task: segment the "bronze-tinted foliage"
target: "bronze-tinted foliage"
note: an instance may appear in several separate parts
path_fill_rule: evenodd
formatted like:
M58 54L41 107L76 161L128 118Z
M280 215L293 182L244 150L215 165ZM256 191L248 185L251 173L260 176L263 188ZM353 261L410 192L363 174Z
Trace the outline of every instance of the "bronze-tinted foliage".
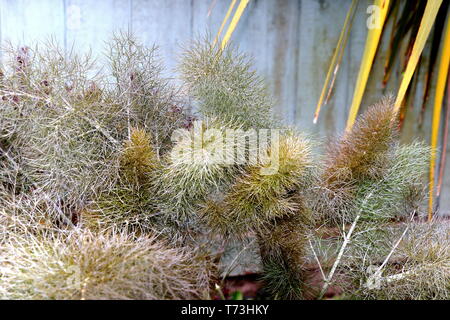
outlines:
M382 171L389 164L386 160L386 156L390 148L393 146L397 132L397 124L395 118L392 99L387 98L369 108L358 120L350 131L345 133L340 140L331 145L326 155L325 163L325 171L322 179L329 185L339 181L343 183L356 180L360 181L364 179L379 178Z
M150 136L145 130L134 128L131 130L130 139L125 141L122 154L120 155L119 176L115 184L112 188L101 193L94 202L91 207L82 211L84 225L91 229L95 230L108 229L114 227L122 229L130 230L134 232L148 232L155 227L155 220L156 200L154 190L154 182L159 162L152 146Z
M363 114L359 117L351 130L344 133L342 137L331 144L328 149L324 161L324 168L318 190L316 208L327 223L334 222L350 221L358 204L358 197L367 197L366 193L361 194L360 188L362 185L374 187L384 179L395 158L395 149L397 145L397 123L393 108L393 102L391 98L385 98L379 103L372 106Z
M144 130L142 129L132 128L130 139L125 142L120 164L122 171L128 181L140 184L146 183L148 181L150 173L158 166L158 159L150 143L150 135Z

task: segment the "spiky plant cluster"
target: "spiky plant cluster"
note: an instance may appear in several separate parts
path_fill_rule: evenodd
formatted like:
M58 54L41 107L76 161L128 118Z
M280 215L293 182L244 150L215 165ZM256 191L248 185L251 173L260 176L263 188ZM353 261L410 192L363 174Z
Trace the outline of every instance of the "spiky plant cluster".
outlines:
M390 163L390 167L386 169L383 176L375 182L369 180L361 183L357 192L357 203L362 209L362 218L367 221L374 220L378 221L383 220L404 220L412 212L420 213L420 206L424 198L424 185L423 181L424 175L427 169L430 148L423 143L417 141L410 144L395 147L392 151L392 159Z
M8 64L2 79L1 150L2 166L8 166L12 170L20 166L20 182L51 196L69 216L74 211L83 208L90 199L102 190L108 189L114 182L117 170L116 161L123 140L130 137L132 127L139 127L151 133L152 146L158 155L171 146L170 135L175 129L188 124L189 119L174 89L160 76L161 68L156 56L155 48L149 49L142 46L130 34L122 34L113 38L108 55L111 75L98 73L93 60L90 56L81 56L71 52L65 53L53 42L33 49L26 47L15 50L10 50Z
M209 275L205 266L206 261L197 253L191 249L179 248L172 248L152 236L135 238L132 234L114 232L106 233L94 233L76 228L66 233L61 233L57 236L43 239L30 236L14 239L4 245L0 259L2 284L0 288L0 298L5 299L184 299L207 298L209 290Z
M164 160L165 165L161 169L157 184L165 187L158 190L161 198L160 209L170 215L170 219L185 227L196 221L198 209L202 203L218 194L233 181L235 175L241 169L233 162L225 162L226 157L234 158L234 149L229 149L225 147L223 138L226 134L227 127L214 119L207 119L203 121L196 121L189 130L180 131L175 145ZM211 132L216 134L207 134Z
M65 229L67 225L74 223L59 212L48 197L41 197L31 194L25 194L15 195L0 187L0 246L2 246L16 236L23 236L30 234L38 237L57 232L61 229Z
M393 222L410 220L420 214L421 204L424 198L424 180L430 148L419 142L400 146L397 140L397 132L396 115L393 111L393 105L391 99L385 99L379 104L372 107L360 117L355 126L331 147L325 160L326 166L322 174L322 182L319 186L316 207L320 215L320 221L331 226L337 226L339 230L335 240L336 249L330 269L321 292L322 296L332 281L340 283L335 279L347 279L345 284L339 283L344 292L354 292L354 288L346 286L351 284L352 273L364 274L374 266L382 264L384 257L389 256L392 246L392 232L398 229L391 226Z
M325 158L325 168L322 174L317 205L318 212L323 216L325 221L333 221L339 223L351 223L359 213L364 221L384 220L407 217L411 210L420 201L424 194L422 179L426 169L426 162L429 149L423 144L417 142L400 147L397 138L397 124L394 112L392 99L386 98L366 111L358 120L353 128L330 146Z
M200 129L191 128L190 133L181 135L168 158L166 167L162 171L160 184L171 186L163 192L162 197L169 201L163 201L162 208L167 211L172 211L183 224L189 221L198 209L200 204L208 200L221 197L223 192L234 179L236 172L241 172L241 164L236 164L235 157L235 148L223 150L223 145L225 141L214 136L204 138L204 133L209 130L218 130L226 138L226 129L246 130L264 128L273 128L276 122L271 114L271 108L272 102L262 79L253 71L250 59L236 51L233 47L228 47L222 50L213 45L208 41L194 41L183 54L179 68L181 76L190 96L194 98L205 123L200 125ZM222 149L225 158L232 158L231 162L211 160L211 155L217 149ZM237 141L236 149L244 150L249 153L248 146L243 146ZM200 139L200 143L195 144L195 139Z
M388 277L387 282L383 283L380 289L375 291L375 297L380 298L382 297L390 299L437 299L448 300L450 297L450 227L447 221L443 220L441 221L437 220L432 225L413 225L405 240L400 246L396 254L396 258L401 261L405 261L402 267L402 272L400 273L393 268L384 274L383 277ZM395 281L390 281L393 277Z
M398 235L397 228L387 228L390 222L415 218L423 193L422 175L430 149L418 142L401 146L397 140L397 126L390 100L384 100L361 116L355 126L330 147L323 163L313 159L310 140L281 125L271 113L272 102L263 80L253 71L250 59L230 46L221 49L206 41L197 41L184 52L180 66L183 89L179 91L162 75L155 48L142 47L129 33L114 36L108 48L108 68L99 73L93 58L64 52L52 43L43 48L11 50L9 62L0 74L0 273L2 280L0 297L27 299L176 299L208 297L214 259L219 247L256 238L262 263L265 289L273 298L296 299L317 295L317 290L310 290L306 269L313 255L324 277L321 298L334 279L351 279L345 292L366 298L395 296L390 284L374 291L361 285L371 266L381 266L389 279L398 279L402 298L445 298L448 290L448 241L440 236L436 243L445 244L444 248L423 240L427 236L412 229L392 247L392 235ZM328 240L330 256L316 252L313 226L335 226L336 221L342 230ZM389 258L399 258L405 269L399 277ZM192 117L186 109L186 100L200 112ZM280 134L272 130L269 142L266 129L283 129ZM432 267L439 271L432 276Z
M206 255L197 254L193 248L180 247L180 242L173 243L172 248L153 237L153 231L160 232L164 227L154 221L157 206L155 182L160 166L159 159L171 146L170 136L175 129L189 125L190 120L177 93L160 74L160 68L155 59L155 50L144 48L127 34L115 38L111 45L109 59L111 75L99 72L92 58L63 51L53 42L31 48L11 49L5 56L10 58L1 76L0 95L0 201L2 283L1 296L7 298L201 298L208 292L209 274ZM67 284L70 275L66 274L67 269L86 266L85 262L93 268L81 283ZM92 280L94 289L84 295L83 287ZM180 234L174 233L170 237L175 240ZM143 230L149 238L140 238ZM76 260L78 255L87 261Z
M162 191L162 198L168 200L163 200L161 206L162 210L171 212L182 225L191 224L201 204L209 200L222 197L224 192L234 180L236 173L241 172L242 164L235 161L235 148L242 150L247 154L253 146L240 146L239 137L233 142L237 145L231 149L222 150L225 158L232 158L231 162L212 160L210 155L217 149L223 149L224 140L213 135L204 139L204 133L213 130L220 131L225 138L227 129L243 130L240 134L244 135L249 134L247 130L256 130L262 128L273 128L278 124L271 113L272 102L265 85L261 78L254 72L250 59L230 46L222 50L207 41L195 41L183 53L179 68L183 82L187 89L188 94L192 97L205 124L200 125L200 129L190 128L190 133L181 135L166 160L166 165L161 174L160 185L170 186ZM195 139L201 139L200 145L195 143Z
M103 186L108 186L110 158L115 150L115 138L106 128L106 122L116 113L114 105L104 103L102 90L95 84L98 79L88 76L93 67L89 57L83 57L70 53L66 56L55 44L51 43L46 48L21 48L18 53L12 52L9 68L5 70L4 86L1 90L2 98L2 118L8 123L6 136L10 147L2 153L8 153L8 164L14 169L18 169L26 188L40 194L46 194L68 215L82 207L89 198Z
M282 218L276 218L268 229L258 234L259 245L263 268L263 272L262 279L266 285L265 289L273 298L287 300L300 299L304 299L310 290L306 284L306 280L305 267L307 259L307 254L306 250L308 233L311 229L310 213L307 207L298 208L296 213L292 215L288 215ZM300 201L300 205L304 204Z
M301 296L301 269L303 256L304 238L310 218L309 211L301 195L312 181L312 162L309 141L289 131L280 138L279 145L272 139L264 157L274 160L276 163L248 163L240 169L235 180L219 190L209 191L214 195L204 199L200 215L203 221L214 231L232 237L244 237L253 232L257 233L264 265L267 285L272 288L271 295L286 298L297 298ZM268 128L274 129L280 127L279 123L271 113L272 103L263 80L252 71L251 60L231 47L221 49L208 42L199 41L190 46L184 54L180 68L182 77L188 89L189 94L195 98L199 111L203 116L214 117L225 123L230 122L239 124L244 130ZM280 278L287 284L280 292L277 288ZM264 174L263 170L274 164L273 172ZM268 266L277 267L276 271Z

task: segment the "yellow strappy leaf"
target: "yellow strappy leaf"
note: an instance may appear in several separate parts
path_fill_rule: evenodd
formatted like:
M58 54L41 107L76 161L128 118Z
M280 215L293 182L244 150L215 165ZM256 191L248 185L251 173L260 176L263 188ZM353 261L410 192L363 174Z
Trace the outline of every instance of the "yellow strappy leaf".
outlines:
M222 41L221 45L221 49L224 49L229 40L237 25L249 1L250 0L241 0L232 19L225 35Z
M450 28L449 15L447 15L446 23L443 41L443 45L440 57L439 63L438 76L436 86L436 90L434 102L431 138L431 145L432 149L430 157L429 184L429 196L428 219L431 220L433 212L435 167L436 161L436 150L438 145L439 131L441 116L442 105L445 92L450 62Z
M395 103L395 110L397 113L400 108L408 87L417 65L421 54L432 27L436 18L438 12L443 0L428 0L423 17L422 18L419 29L416 39L414 43L413 49L406 68L398 93Z
M316 123L322 106L324 103L325 96L328 90L328 96L332 89L334 81L337 71L339 65L339 61L342 56L351 30L352 20L356 11L357 5L358 7L359 0L352 0L352 3L345 19L343 27L341 32L334 52L332 58L330 66L327 73L325 82L318 102L314 116L313 122Z
M229 18L237 1L238 0L232 0L226 14L218 32L214 40L213 46L215 46L223 30L223 29L228 21Z
M356 85L350 110L349 117L347 123L347 131L350 130L353 125L357 115L365 89L369 75L378 46L388 10L390 1L388 0L375 0L374 5L379 10L377 18L379 20L376 27L369 29L363 56L356 83Z

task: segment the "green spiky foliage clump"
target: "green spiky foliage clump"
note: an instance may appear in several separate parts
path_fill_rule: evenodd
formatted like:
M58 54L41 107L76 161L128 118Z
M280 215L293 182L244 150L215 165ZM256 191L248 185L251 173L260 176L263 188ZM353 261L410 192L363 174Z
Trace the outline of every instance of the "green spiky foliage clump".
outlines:
M197 177L208 177L197 186L188 194L208 193L208 197L203 196L200 213L201 220L214 232L230 237L244 238L253 232L257 233L265 266L274 265L281 266L277 271L266 273L266 284L273 288L271 295L286 298L300 298L300 269L302 264L304 244L302 240L305 236L310 215L306 204L300 195L312 179L310 142L291 131L281 137L274 156L268 146L266 158L276 158L277 166L273 173L266 174L262 173L268 163L260 163L247 163L237 168L234 179L225 183L220 175L213 179L209 179L213 166L204 165L201 170L209 169L208 175L190 170ZM216 47L207 41L197 41L186 50L182 57L180 68L181 74L189 93L197 101L199 112L205 117L213 117L227 125L231 124L243 130L274 129L282 127L272 113L272 101L262 78L253 71L250 59L230 46L223 49ZM293 285L284 287L284 292L277 292L278 280L276 273ZM199 179L186 175L185 168L182 168L185 181L192 185L192 181ZM295 242L287 244L285 237ZM247 156L254 151L246 149ZM180 190L187 190L184 185Z
M20 237L10 241L1 249L0 258L2 284L0 294L1 299L155 299L190 299L207 298L209 293L209 270L205 265L206 261L197 252L184 248L173 248L151 236L137 238L133 235L122 232L94 233L87 230L74 229L65 233L61 233L54 237L38 238L32 236Z
M330 146L325 156L325 168L322 174L317 205L318 212L323 216L325 221L334 222L339 224L352 222L359 213L364 221L386 220L407 217L411 210L419 210L416 206L423 198L423 176L426 170L427 156L430 151L423 143L416 142L403 146L399 146L396 116L393 109L393 102L391 98L386 98L379 103L371 107L358 119L353 128L346 132L343 136Z
M109 190L116 184L118 168L118 157L122 150L122 141L129 139L132 127L138 127L150 132L151 145L157 157L171 146L170 135L176 129L190 121L178 94L161 75L161 66L157 60L156 49L143 47L130 34L120 34L111 41L108 56L110 74L98 72L97 66L89 55L84 56L62 50L53 42L31 48L10 49L6 54L7 64L2 77L1 100L1 151L2 183L15 192L33 192L51 200L53 209L70 218L79 214L93 198L105 190Z
M37 298L96 298L103 299L126 298L202 298L208 291L209 272L206 268L207 256L199 253L192 247L182 247L179 241L170 246L153 237L153 231L160 233L164 226L156 222L155 179L160 165L159 160L172 146L171 135L174 130L188 125L191 121L177 92L160 74L161 70L153 48L149 49L142 46L130 35L124 34L113 38L109 53L110 74L98 70L93 58L63 51L52 42L31 48L11 49L4 54L8 62L2 72L0 90L0 215L2 279L2 297L30 299ZM83 296L78 282L68 289L63 271L73 264L79 254L92 266L99 262L98 268L86 277L98 288ZM176 233L171 235L172 240L179 238ZM83 266L83 261L79 262L74 266ZM29 263L24 271L22 263Z
M0 246L2 246L16 236L25 236L30 234L39 237L54 233L67 228L66 226L73 222L69 220L61 221L62 217L56 210L51 210L53 203L47 197L43 197L31 194L21 194L17 195L11 194L10 190L0 187Z
M298 193L303 190L310 175L311 164L309 142L291 132L281 138L278 153L275 158L279 163L274 173L265 175L261 172L265 164L248 164L239 170L237 177L231 184L225 186L220 193L206 199L200 211L201 219L213 230L229 237L244 237L253 232L258 234L261 252L265 266L272 265L286 266L285 270L278 269L275 273L266 272L266 284L272 288L279 280L274 276L277 272L293 285L280 293L274 288L271 293L280 297L291 298L299 297L298 267L303 257L303 244L301 240L305 232L305 220L309 220L309 211ZM195 42L185 53L181 65L181 74L190 94L196 99L200 113L205 116L214 117L222 121L236 123L243 129L280 128L279 123L271 113L272 103L262 79L253 72L251 65L251 60L231 47L226 47L223 51L208 42ZM297 243L285 244L283 233L283 231ZM272 239L269 246L267 240ZM268 152L268 159L272 155Z
M207 41L195 41L183 54L179 68L184 85L197 106L202 122L197 128L191 126L187 131L179 135L175 146L167 157L160 179L160 184L169 187L162 190L162 210L175 217L176 224L187 225L196 225L197 211L204 202L221 196L242 168L242 164L231 161L227 163L211 160L210 154L218 148L223 148L223 140L213 136L207 137L203 135L207 131L216 130L226 137L226 128L245 131L261 128L273 128L275 122L271 113L271 101L263 81L252 69L251 60L231 47L220 50ZM236 156L234 150L223 150L224 156L232 159ZM239 137L235 141L237 149L241 147L249 153L248 146L241 146L246 142L238 141ZM194 144L195 139L200 139L200 144Z
M254 70L250 58L233 47L228 46L222 50L219 46L214 46L212 42L199 40L192 43L183 53L180 68L181 76L190 94L198 104L199 111L202 115L219 119L227 123L240 123L244 129L274 128L278 123L272 113L273 104L264 81Z
M255 225L263 268L263 280L266 286L265 290L275 299L303 299L309 290L305 283L306 245L307 237L313 224L314 219L305 195L311 187L315 179L309 140L293 135L289 135L281 138L279 153L279 167L278 172L267 177L268 181L263 182L256 188L261 190L254 195L256 199L255 207L264 212L266 223ZM251 180L247 181L251 184L255 182Z
M43 49L38 47L34 49L25 47L10 52L2 89L2 122L7 124L2 129L9 146L2 152L12 175L22 177L17 181L9 181L9 185L42 194L46 194L64 214L68 215L80 209L91 195L95 193L101 185L108 186L108 167L110 163L108 159L115 149L114 143L115 139L102 127L116 112L113 105L103 103L103 92L96 84L99 79L88 76L92 68L92 62L90 58L62 52L57 45L51 43Z
M427 169L430 148L422 142L415 141L413 143L395 147L392 151L392 159L390 163L390 167L386 169L383 176L377 183L370 182L372 181L361 183L357 192L357 198L363 209L362 216L363 220L403 220L413 213L420 214L420 208L425 196L424 180L423 179Z
M302 209L297 196L297 191L308 184L305 180L311 179L312 160L310 144L308 140L293 134L288 134L280 138L278 150L273 150L278 153L274 163L274 171L267 174L262 171L270 165L262 163L246 167L243 173L238 177L225 194L223 198L218 201L209 201L202 211L202 215L207 224L218 232L235 236L257 230L264 230L274 219L281 218L297 212ZM271 158L271 150L269 146L267 158Z
M335 253L333 267L335 278L346 279L344 284L340 284L345 292L354 292L355 288L347 287L351 279L360 279L367 276L367 270L381 265L385 257L389 256L395 242L392 237L394 229L392 223L411 221L421 214L421 205L425 197L424 176L427 169L427 162L431 149L419 141L401 146L398 141L396 115L393 110L393 101L388 98L371 107L358 119L353 128L334 144L326 155L325 168L321 174L322 180L317 190L319 193L315 207L319 214L318 219L321 223L338 229L338 234L334 240L338 247L339 254ZM350 276L354 272L361 276ZM355 286L360 289L360 283Z
M190 129L180 131L175 145L163 161L164 165L161 170L157 183L165 188L158 189L161 201L159 206L162 211L167 213L169 219L183 228L190 228L198 222L198 210L202 204L210 197L220 193L226 186L232 182L234 177L239 170L239 166L232 163L224 163L221 157L233 156L233 150L225 150L222 137L228 128L216 120L210 118L203 121L196 121ZM213 130L218 134L208 135L209 130Z
M413 225L410 231L396 253L396 258L400 261L405 261L402 267L402 273L398 275L398 271L393 268L383 274L386 277L394 277L397 281L388 281L388 283L383 283L379 289L375 291L372 297L379 298L411 300L429 300L433 299L446 300L450 299L450 227L448 221L442 220L437 220L431 224L417 225Z
M258 240L263 268L262 279L265 284L265 289L273 299L293 300L304 299L311 290L306 283L306 275L305 270L307 259L307 237L311 229L310 212L309 208L305 206L302 200L299 200L298 206L304 206L297 208L296 213L280 218L275 219L272 225L264 231L258 234Z

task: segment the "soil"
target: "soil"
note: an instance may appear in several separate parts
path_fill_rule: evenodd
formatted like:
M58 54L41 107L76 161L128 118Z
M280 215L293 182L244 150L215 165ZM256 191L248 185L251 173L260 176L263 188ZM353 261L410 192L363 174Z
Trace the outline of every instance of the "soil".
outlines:
M264 291L264 283L260 280L262 275L255 273L249 273L244 275L227 277L223 282L222 291L224 297L228 300L242 299L247 300L265 300L270 299L269 295ZM312 288L311 291L305 294L305 299L315 299L323 285L323 279L319 267L313 265L305 268L307 288L308 287ZM342 295L342 289L336 286L330 286L324 296L324 299L332 299ZM213 299L221 299L220 295L216 295Z

